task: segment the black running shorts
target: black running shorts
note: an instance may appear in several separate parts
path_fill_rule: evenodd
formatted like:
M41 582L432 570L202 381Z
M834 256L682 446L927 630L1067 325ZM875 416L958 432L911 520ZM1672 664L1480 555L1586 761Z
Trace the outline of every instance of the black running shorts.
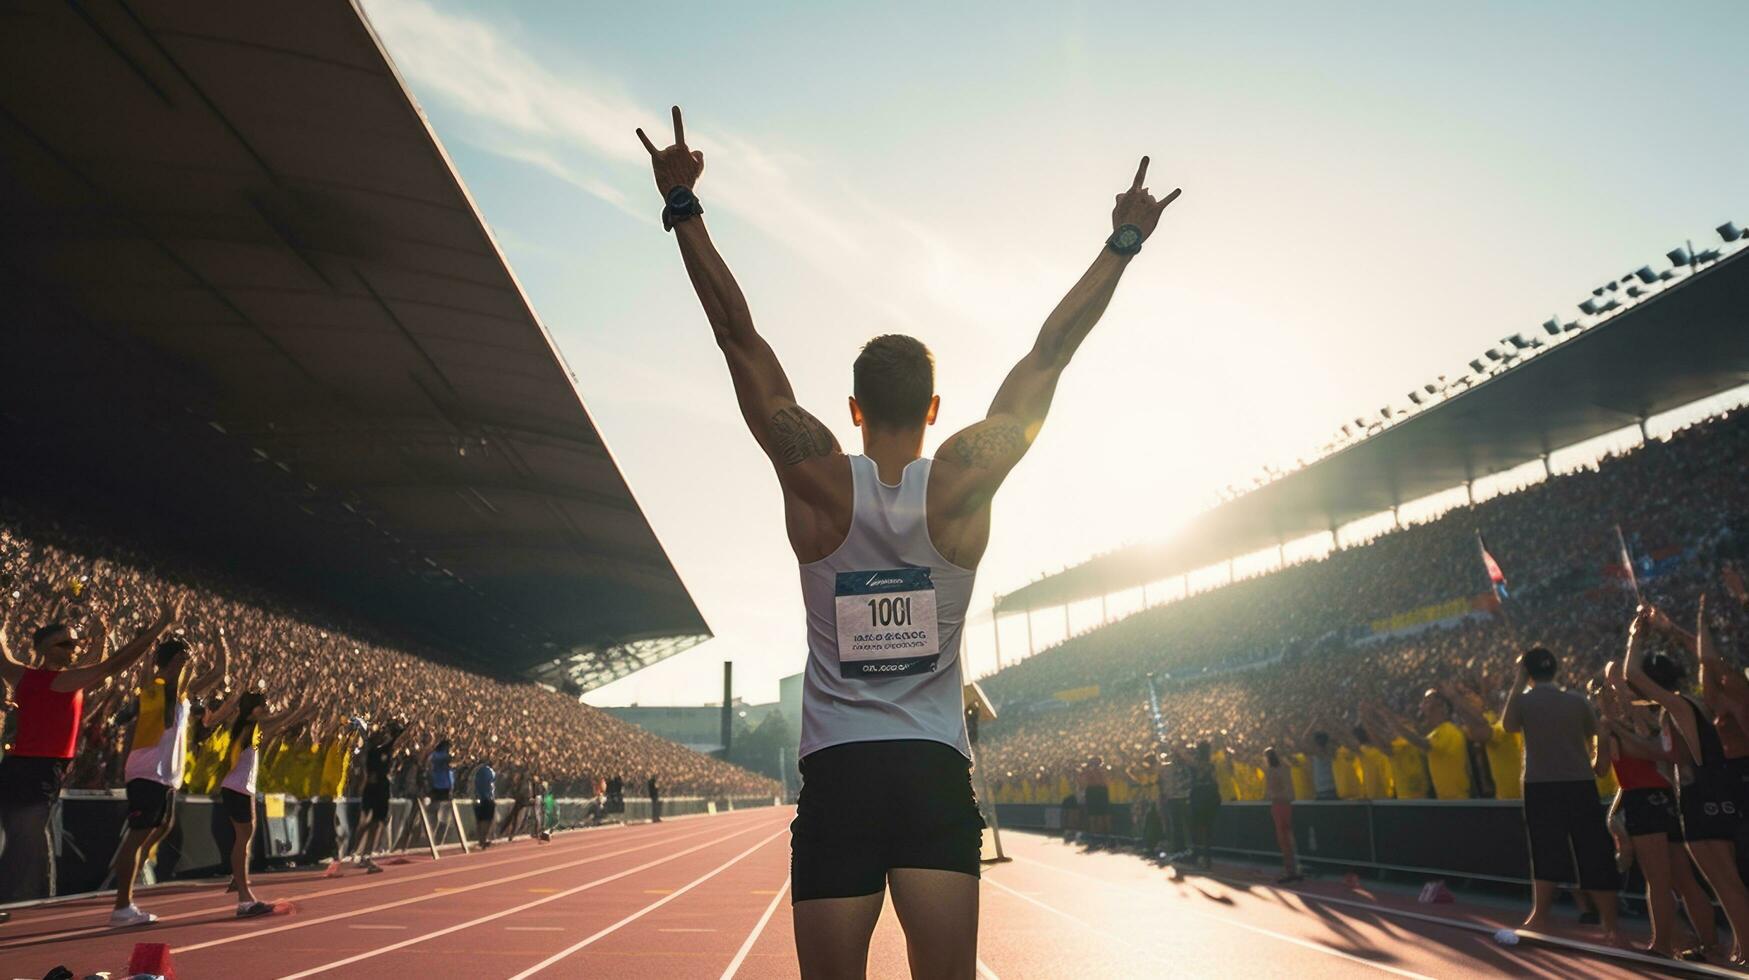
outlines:
M1701 769L1692 783L1682 786L1678 793L1678 806L1681 818L1682 839L1688 841L1724 840L1733 842L1742 814L1737 798L1736 788L1728 776L1716 770Z
M449 801L452 797L452 789L448 788L432 788L430 799L434 802L444 802Z
M1528 836L1532 875L1536 880L1567 884L1576 882L1585 890L1613 891L1619 888L1619 877L1605 815L1594 780L1587 780L1523 783L1523 814Z
M70 760L53 758L6 755L0 762L0 807L10 808L15 807L48 806L57 798L65 775L70 765Z
M389 812L391 792L389 784L385 781L377 783L367 783L362 790L362 809L365 816L380 821L387 821Z
M222 804L229 819L237 823L249 823L253 822L255 810L253 795L238 792L226 787L222 787L220 793Z
M1680 824L1676 806L1676 795L1674 790L1666 787L1623 789L1620 809L1623 816L1627 832L1631 836L1637 836L1661 833L1673 837L1679 833Z
M792 901L863 896L883 892L890 869L903 868L946 870L978 877L984 824L972 788L969 760L952 746L927 739L845 743L812 752L800 761L802 786L792 830Z
M496 806L494 800L476 800L474 807L475 819L480 822L486 822L494 819Z
M1089 816L1107 816L1110 812L1110 801L1109 790L1106 785L1088 785L1085 792L1086 802L1086 809Z
M125 789L128 807L127 826L134 830L148 830L162 826L169 822L172 812L173 792L171 787L153 780L138 778L127 781Z

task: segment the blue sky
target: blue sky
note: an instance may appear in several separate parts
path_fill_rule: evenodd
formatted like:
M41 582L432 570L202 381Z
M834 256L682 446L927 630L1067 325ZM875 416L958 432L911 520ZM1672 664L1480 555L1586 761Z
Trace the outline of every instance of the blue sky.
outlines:
M1563 315L1594 286L1749 212L1749 121L1738 90L1749 3L1548 3L966 4L447 3L440 0L365 0L365 7L578 378L586 402L718 639L590 695L591 703L701 703L719 696L721 660L735 660L739 694L765 701L806 656L796 570L784 538L775 478L738 419L725 372L669 237L634 125L667 134L667 105L686 110L689 142L707 155L699 192L715 237L806 405L852 449L859 444L844 407L856 347L879 332L911 332L935 349L944 410L925 450L980 416L1000 379L1109 233L1109 206L1146 152L1152 188L1185 188L1070 371L1044 434L1002 494L974 605L1099 551L1168 533L1267 462L1289 462L1325 441L1335 426L1462 364L1499 338ZM972 667L988 669L993 643L988 619L967 629ZM1024 647L1024 625L1003 621L1003 648ZM1040 620L1040 644L1064 629Z

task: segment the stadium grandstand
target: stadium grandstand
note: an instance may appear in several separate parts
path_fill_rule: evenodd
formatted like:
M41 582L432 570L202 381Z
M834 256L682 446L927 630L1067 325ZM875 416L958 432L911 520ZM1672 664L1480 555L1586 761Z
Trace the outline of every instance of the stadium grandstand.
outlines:
M579 702L581 693L708 639L710 632L585 408L569 372L444 153L363 19L349 3L278 9L52 5L8 14L0 54L0 294L8 383L0 388L0 436L8 471L0 496L0 604L11 655L29 665L60 623L80 666L100 664L177 606L176 632L209 667L228 643L230 680L267 691L270 706L308 706L299 725L262 747L258 791L291 804L355 797L374 766L350 755L384 731L399 733L387 777L401 798L430 794L426 760L441 741L458 767L491 766L507 796L594 800L598 819L606 790L720 802L751 797L771 804L781 784L663 740ZM55 826L90 830L92 800L118 799L138 707L131 670L85 692L84 724ZM103 878L112 830L74 845L58 833L58 880L6 875L7 899L90 888ZM227 732L195 720L185 791L218 794ZM322 855L296 837L273 839L276 859L310 861ZM178 873L204 870L185 841ZM13 825L8 861L29 837Z
M996 613L1017 615L1152 586L1152 605L1002 668L982 681L1004 712L984 730L986 761L1002 801L1035 803L1073 801L1094 756L1119 802L1152 798L1159 735L1176 747L1208 737L1224 738L1222 793L1228 799L1262 799L1260 757L1266 745L1302 746L1309 727L1347 730L1374 720L1410 724L1424 688L1448 684L1482 713L1486 697L1509 681L1506 649L1523 637L1547 644L1585 676L1620 654L1638 589L1691 615L1693 602L1706 587L1739 600L1718 605L1721 635L1749 636L1739 564L1749 549L1748 419L1727 407L1660 438L1646 438L1647 420L1726 396L1749 380L1749 265L1737 226L1726 224L1706 266L1684 264L1662 274L1644 268L1597 292L1634 288L1634 303L1614 306L1583 326L1553 324L1551 348L1500 366L1409 413L1384 413L1370 433L1210 510L1175 538L1112 552L998 597ZM1558 473L1547 469L1550 454L1637 425L1640 444ZM1479 500L1468 491L1475 481L1541 461L1540 479L1522 489ZM1418 524L1397 520L1398 507L1457 488L1468 498ZM1512 620L1503 620L1477 545L1482 539L1511 579ZM1323 549L1314 560L1281 561L1289 548L1311 535L1323 536ZM1263 551L1276 560L1268 570L1235 576L1232 561ZM1384 512L1387 524L1339 541L1338 532ZM1159 706L1160 732L1150 714L1150 677ZM1491 781L1478 771L1475 790Z

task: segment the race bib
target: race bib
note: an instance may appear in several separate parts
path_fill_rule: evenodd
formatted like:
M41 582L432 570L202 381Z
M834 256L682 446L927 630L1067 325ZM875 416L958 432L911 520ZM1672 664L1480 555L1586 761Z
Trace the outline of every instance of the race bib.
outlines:
M836 577L836 620L841 677L847 678L878 678L933 671L940 654L935 590L928 568L897 569L838 573Z

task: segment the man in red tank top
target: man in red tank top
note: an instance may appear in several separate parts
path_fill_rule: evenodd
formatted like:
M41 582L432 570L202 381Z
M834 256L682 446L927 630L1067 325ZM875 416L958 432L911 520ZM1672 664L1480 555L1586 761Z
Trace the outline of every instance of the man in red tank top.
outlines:
M181 614L181 598L176 599L144 632L110 658L83 668L69 669L81 640L74 628L60 622L37 628L31 640L39 666L32 667L16 659L7 643L5 625L0 622L0 677L15 693L17 724L15 740L0 763L0 901L38 898L47 895L49 846L47 832L50 810L73 758L82 717L84 692L133 667Z

